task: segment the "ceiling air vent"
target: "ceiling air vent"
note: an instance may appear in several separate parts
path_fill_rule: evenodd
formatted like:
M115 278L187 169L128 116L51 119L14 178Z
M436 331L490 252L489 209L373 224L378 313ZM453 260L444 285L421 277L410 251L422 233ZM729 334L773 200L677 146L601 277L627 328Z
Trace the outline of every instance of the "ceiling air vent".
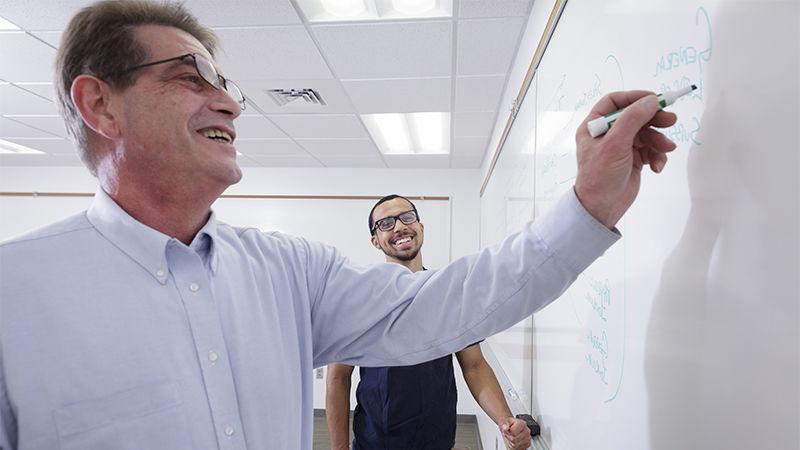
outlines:
M322 98L318 92L313 89L306 88L304 89L271 89L267 90L268 94L279 107L290 106L288 107L299 106L303 106L316 105L325 106L326 102Z

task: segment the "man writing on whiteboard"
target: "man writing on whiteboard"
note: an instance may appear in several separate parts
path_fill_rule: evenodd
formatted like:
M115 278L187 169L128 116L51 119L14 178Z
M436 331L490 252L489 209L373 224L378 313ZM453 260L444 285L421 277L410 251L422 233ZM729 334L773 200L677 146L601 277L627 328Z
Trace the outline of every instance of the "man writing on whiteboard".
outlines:
M399 367L361 367L353 425L354 439L351 447L356 450L383 448L415 448L431 450L451 450L455 444L457 395L451 354L414 365ZM421 249L424 241L424 227L416 207L410 200L398 195L390 195L380 199L370 211L368 222L372 245L384 253L386 262L402 265L412 272L427 270L423 265ZM479 343L474 343L455 353L466 383L475 399L484 411L497 425L509 450L526 450L531 444L530 433L525 421L513 417L492 369L483 356ZM328 366L326 398L326 415L332 450L350 450L349 433L350 391L353 366L335 363Z
M578 173L575 186L547 213L499 245L459 259L435 272L411 272L395 263L356 268L331 247L287 235L235 227L218 222L210 205L243 175L236 161L234 122L245 106L244 95L214 62L218 39L183 6L135 0L108 0L81 9L63 32L57 56L57 100L86 166L99 182L94 201L89 210L0 245L0 445L4 450L120 448L221 449L311 449L313 422L313 368L335 362L363 366L409 365L441 357L509 327L556 299L578 275L620 237L614 226L636 198L643 164L659 173L675 145L652 128L673 125L676 116L661 111L654 94L635 91L610 94L597 103L589 119L630 105L605 136L593 140L582 123L577 132Z

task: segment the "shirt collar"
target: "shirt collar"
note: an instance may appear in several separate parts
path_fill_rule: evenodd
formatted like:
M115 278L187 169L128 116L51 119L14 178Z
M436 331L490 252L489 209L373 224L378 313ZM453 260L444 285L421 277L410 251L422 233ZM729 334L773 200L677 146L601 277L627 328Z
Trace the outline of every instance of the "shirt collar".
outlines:
M217 250L218 240L218 222L216 218L216 214L212 211L206 224L199 230L190 247L194 248L196 243L200 244L202 239L208 239L207 262L209 267L213 274L216 274L219 259Z
M134 260L162 284L166 283L168 272L168 264L166 256L166 247L169 242L177 240L143 224L132 217L126 212L102 189L98 188L93 201L87 213L88 219L96 229L114 245ZM216 250L217 222L213 211L208 220L195 237L195 242L203 235L208 236L210 241L209 256L209 267L216 274L218 254Z

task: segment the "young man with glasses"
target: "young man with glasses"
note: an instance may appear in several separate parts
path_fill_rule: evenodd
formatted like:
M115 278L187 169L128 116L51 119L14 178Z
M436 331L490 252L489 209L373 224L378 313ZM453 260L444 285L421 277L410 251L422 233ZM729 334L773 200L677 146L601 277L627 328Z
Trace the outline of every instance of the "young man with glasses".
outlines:
M677 117L659 110L656 96L634 91L608 95L591 111L590 119L632 104L604 137L592 140L583 124L577 132L578 172L575 187L547 214L498 246L457 260L435 272L413 272L394 264L355 268L333 248L299 238L220 224L211 210L214 201L243 175L236 161L234 120L242 113L242 97L232 83L214 76L202 60L215 64L216 37L179 4L128 0L107 0L80 10L64 31L57 55L57 100L83 160L100 185L89 210L0 245L0 447L5 450L84 449L311 449L313 422L313 368L336 362L362 366L409 365L441 357L515 324L559 296L577 275L620 237L612 228L636 197L643 161L659 172L674 144L650 127L671 125Z
M451 450L455 444L457 395L451 354L415 365L399 367L359 367L360 381L356 390L357 400L353 420L354 439L351 446L355 450L408 448L434 450ZM385 254L386 262L400 264L415 273L426 269L423 265L421 249L424 241L424 228L415 205L403 196L389 195L379 200L370 211L368 222L372 244ZM508 450L524 450L531 445L531 435L524 421L513 417L494 373L482 354L479 343L475 343L455 353L466 383L475 399L484 411L498 426ZM332 450L350 450L349 421L351 377L354 366L335 363L328 366L326 401L326 415Z

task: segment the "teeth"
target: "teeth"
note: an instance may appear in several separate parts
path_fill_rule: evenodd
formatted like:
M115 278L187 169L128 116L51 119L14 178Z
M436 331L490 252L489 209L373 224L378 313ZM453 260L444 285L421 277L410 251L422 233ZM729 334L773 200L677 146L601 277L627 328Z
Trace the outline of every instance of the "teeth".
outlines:
M408 242L411 240L411 237L407 237L396 241L395 244L398 245Z
M224 139L228 142L232 142L231 136L226 132L222 130L216 129L208 128L201 131L204 136L208 138L220 138Z

